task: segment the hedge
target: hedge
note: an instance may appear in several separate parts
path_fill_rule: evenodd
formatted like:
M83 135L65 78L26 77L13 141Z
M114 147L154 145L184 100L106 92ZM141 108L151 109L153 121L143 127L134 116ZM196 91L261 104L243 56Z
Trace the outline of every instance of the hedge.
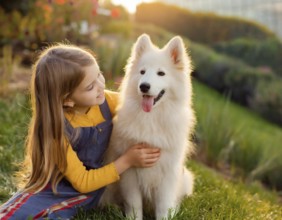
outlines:
M281 91L282 85L282 79L274 74L274 72L270 70L266 70L252 67L241 61L224 55L220 55L208 47L194 43L190 43L190 51L195 70L195 77L206 84L222 93L226 94L236 101L252 109L260 114L267 119L282 126L282 95Z
M282 64L281 60L282 56L282 42L276 38L272 38L262 41L252 39L252 40L244 38L240 38L229 42L222 42L215 45L212 47L218 52L223 53L240 59L254 67L259 67L265 70L271 69L278 75L282 76Z

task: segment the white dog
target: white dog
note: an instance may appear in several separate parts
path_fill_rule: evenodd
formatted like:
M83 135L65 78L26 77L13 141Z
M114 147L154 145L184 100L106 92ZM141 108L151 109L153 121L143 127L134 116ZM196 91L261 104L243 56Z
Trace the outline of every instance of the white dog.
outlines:
M138 143L143 142L156 147L161 148L161 155L159 160L152 168L132 168L122 174L121 179L117 184L122 195L124 205L127 216L135 216L137 220L142 220L143 201L149 201L155 211L156 219L160 220L167 217L170 210L175 212L180 203L182 198L192 194L193 186L193 174L185 168L185 162L187 155L191 152L193 147L189 140L194 127L195 121L194 114L191 106L192 90L191 79L190 75L191 71L191 67L190 60L186 52L183 41L180 37L174 37L161 50L153 45L148 35L144 34L139 37L132 50L131 56L126 67L126 74L121 86L121 98L114 121L114 125L110 145L107 154L107 160L112 161L126 151L129 146ZM115 196L113 190L113 186L108 186L102 200L108 202L111 196Z

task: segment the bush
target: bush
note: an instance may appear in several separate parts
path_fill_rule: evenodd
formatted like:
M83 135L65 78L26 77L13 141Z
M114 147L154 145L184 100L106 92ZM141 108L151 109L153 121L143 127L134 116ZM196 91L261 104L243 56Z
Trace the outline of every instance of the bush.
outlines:
M240 38L229 42L224 42L214 45L214 49L218 52L226 54L240 59L254 67L259 67L265 70L271 69L278 75L282 76L282 64L281 60L282 54L282 42L276 38L272 38L262 41L252 39L252 40L244 38Z
M250 106L250 103L258 89L257 87L258 83L262 81L267 82L269 87L271 84L270 82L275 78L273 74L267 75L269 74L264 74L261 70L249 67L245 65L241 64L242 65L233 66L227 73L224 78L224 83L226 87L226 89L233 99L240 103L245 105Z
M6 0L1 0L0 3L0 7L2 7L5 11L6 12L10 12L16 10L21 12L21 14L27 14L30 9L34 3L36 1L34 0L12 0L14 1Z
M260 113L260 114L266 118L271 121L279 124L282 125L282 91L281 93L282 85L282 79L275 79L270 82L264 81L259 82L255 93L252 99L250 104L251 108L255 110Z
M136 12L136 20L139 22L152 23L169 31L185 36L193 41L208 44L216 42L227 41L237 38L251 38L264 40L275 35L271 31L260 25L254 22L249 21L237 18L220 16L214 14L202 13L195 13L175 6L167 5L160 3L143 3L138 6Z
M265 118L282 126L282 96L281 94L282 82L281 78L277 76L269 69L257 68L252 67L239 60L228 57L223 55L219 55L209 48L192 42L190 45L191 54L195 69L195 77L206 84L222 93L228 94L232 99L246 106L250 107L255 111L261 114Z
M26 14L22 14L18 11L14 10L8 13L0 6L0 23L1 27L0 38L0 47L8 44L13 46L13 51L21 53L24 51L34 51L51 42L57 42L68 41L75 44L91 44L93 32L96 31L98 26L109 22L112 18L108 16L100 15L96 14L94 1L90 0L64 1L27 0L35 2L30 7ZM128 14L124 8L111 5L107 6L111 11L112 7L119 11L120 17L114 19L124 20L128 20ZM85 31L81 28L85 23L88 27ZM126 27L124 24L123 31L126 35ZM31 63L27 61L26 63Z

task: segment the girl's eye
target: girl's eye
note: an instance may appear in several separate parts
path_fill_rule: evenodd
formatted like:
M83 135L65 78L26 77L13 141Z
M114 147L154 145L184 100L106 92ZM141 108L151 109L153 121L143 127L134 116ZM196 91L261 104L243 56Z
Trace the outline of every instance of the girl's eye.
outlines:
M91 91L94 87L94 83L90 85L87 89L89 91Z
M146 74L145 73L145 70L141 70L140 73L142 75Z
M166 74L162 71L159 71L157 74L160 76L164 76Z

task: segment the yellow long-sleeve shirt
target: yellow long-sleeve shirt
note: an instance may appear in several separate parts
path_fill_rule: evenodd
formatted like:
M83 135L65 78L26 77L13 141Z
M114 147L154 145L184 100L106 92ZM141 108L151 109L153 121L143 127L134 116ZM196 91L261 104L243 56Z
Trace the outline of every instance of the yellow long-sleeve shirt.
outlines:
M115 167L114 163L111 163L102 167L98 169L93 169L87 170L83 163L79 159L76 153L70 145L67 150L67 166L66 170L64 174L66 178L72 185L76 190L82 193L86 193L94 191L100 188L112 183L116 181L120 178ZM95 126L101 122L105 121L101 112L99 106L94 106L85 114L75 114L77 115L69 114L64 114L74 128L79 127L84 127ZM105 94L110 110L113 116L115 113L115 109L117 105L118 101L118 93L106 90Z

